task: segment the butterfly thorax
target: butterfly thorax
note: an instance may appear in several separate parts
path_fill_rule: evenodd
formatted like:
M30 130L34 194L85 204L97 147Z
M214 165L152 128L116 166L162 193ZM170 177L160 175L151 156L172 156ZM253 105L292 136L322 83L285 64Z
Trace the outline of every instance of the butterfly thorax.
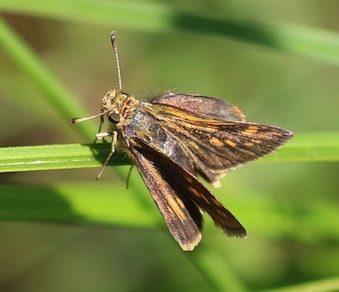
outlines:
M134 106L140 102L134 98L134 97L115 89L110 89L107 93L102 100L101 108L101 112L105 113L108 117L111 122L118 123L122 120L126 119L129 113Z

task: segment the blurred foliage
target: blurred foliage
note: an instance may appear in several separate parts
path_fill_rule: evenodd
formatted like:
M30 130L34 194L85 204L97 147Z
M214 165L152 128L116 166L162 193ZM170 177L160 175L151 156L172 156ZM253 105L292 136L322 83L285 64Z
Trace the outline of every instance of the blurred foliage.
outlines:
M240 107L249 120L282 126L295 132L296 137L328 137L328 133L334 133L330 141L337 146L338 116L338 30L337 13L339 4L334 1L196 1L143 1L123 3L114 1L35 1L1 0L0 7L3 18L1 22L0 117L1 146L38 145L69 143L90 143L94 137L97 125L91 122L70 128L67 121L71 118L97 112L101 98L111 86L117 86L115 64L108 36L113 29L117 31L124 90L130 94L146 99L172 88L179 92L206 94L223 97ZM287 291L338 291L339 260L338 197L338 164L333 162L300 162L252 163L232 172L223 180L221 189L210 189L240 220L248 229L249 239L243 240L226 238L207 218L202 242L193 253L183 253L171 237L136 171L132 171L129 189L126 189L126 177L129 167L117 167L120 178L107 168L100 182L94 180L99 169L83 169L1 174L0 199L0 259L4 268L0 276L0 291L147 291L151 290L174 291L251 291L289 287ZM26 61L24 52L37 56L35 65ZM10 40L19 41L16 49L6 47ZM48 216L61 219L48 223ZM15 210L15 215L4 211ZM183 15L192 17L184 21Z

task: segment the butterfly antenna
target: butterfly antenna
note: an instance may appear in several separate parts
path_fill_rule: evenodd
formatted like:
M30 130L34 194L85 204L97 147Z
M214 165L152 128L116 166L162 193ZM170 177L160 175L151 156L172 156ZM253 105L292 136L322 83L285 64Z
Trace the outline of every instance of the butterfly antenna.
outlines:
M70 125L77 123L78 123L90 120L91 119L93 119L97 117L102 117L103 113L103 112L98 113L100 114L93 115L89 117L81 118L74 118L70 120Z
M117 44L116 39L115 32L114 30L111 34L111 42L113 50L115 55L117 67L118 77L118 81L119 89L121 92L122 88L122 83L120 67L120 63L118 53Z

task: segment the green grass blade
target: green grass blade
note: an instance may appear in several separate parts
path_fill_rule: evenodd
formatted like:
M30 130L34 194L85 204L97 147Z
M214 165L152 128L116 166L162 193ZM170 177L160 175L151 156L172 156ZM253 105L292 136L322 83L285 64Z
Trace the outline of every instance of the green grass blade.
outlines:
M86 116L86 113L79 104L75 102L75 99L53 75L50 71L44 64L39 57L7 24L0 16L0 45L18 66L31 80L41 92L49 103L55 110L61 116L67 120L74 117L74 112L82 116ZM91 124L83 125L80 124L77 130L90 139L93 139L92 136L96 129Z
M334 277L336 278L325 279L317 281L303 283L303 284L281 288L265 291L268 292L306 292L335 291L339 291L339 277Z
M145 206L142 206L135 196L131 195L125 186L116 186L112 190L112 185L87 183L89 184L73 184L48 187L20 186L0 186L0 221L28 221L51 222L59 222L77 224L105 224L135 227L154 227L160 220L156 212L149 212Z
M97 181L93 178L93 182L61 184L50 186L20 186L16 185L0 186L0 221L27 221L50 222L62 222L74 224L95 224L117 226L124 226L130 228L136 228L140 227L152 229L165 224L148 194L144 193L145 187L141 186L134 195L126 187L124 183L112 185L101 181ZM232 203L238 214L246 214L247 228L252 231L251 235L260 234L269 238L275 238L291 236L297 241L313 243L325 240L339 240L339 235L337 224L337 208L334 201L324 201L320 199L310 199L307 205L295 203L294 208L284 205L280 201L273 198L268 200L269 195L261 193L262 199L252 198L250 189L247 194L233 194ZM216 230L211 220L206 220L206 227ZM201 258L196 262L205 262ZM303 230L296 234L296 230Z
M339 133L333 132L335 133L330 132L328 133L319 133L299 134L295 134L295 137L279 150L267 156L259 161L339 161Z
M183 11L176 10L174 6L163 4L132 2L110 2L104 1L100 2L91 0L83 1L70 0L52 1L34 1L33 3L22 0L1 0L0 9L5 11L47 17L65 21L87 22L109 26L113 29L127 29L158 32L175 31L188 31L230 38L266 47L307 57L311 57L335 65L339 65L339 34L297 26L279 25L270 23L248 22L241 22L230 20L210 18L205 16L196 15Z
M100 167L105 160L110 150L110 143L102 144L88 144L84 145L78 144L54 145L33 146L13 147L6 147L0 148L0 172L13 172L61 169L77 168ZM339 133L322 133L318 134L300 134L295 137L281 149L259 160L261 161L279 162L296 161L339 161ZM115 153L109 165L125 165L131 163L124 153Z
M16 172L27 171L50 170L76 168L101 167L110 150L110 144L100 144L92 145L88 144L84 145L80 144L65 144L63 145L54 145L34 146L14 147L0 148L0 172ZM109 165L122 165L131 164L124 154L118 153L112 157L112 160Z

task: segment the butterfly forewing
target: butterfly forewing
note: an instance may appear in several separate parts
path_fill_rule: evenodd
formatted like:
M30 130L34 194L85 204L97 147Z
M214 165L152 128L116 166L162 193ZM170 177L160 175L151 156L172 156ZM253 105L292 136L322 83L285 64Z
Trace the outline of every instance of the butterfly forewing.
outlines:
M154 105L152 111L156 112L156 118L160 121L163 128L171 132L178 141L186 141L185 146L189 151L194 163L196 171L210 182L217 182L219 177L230 169L249 161L263 156L271 152L281 145L285 143L292 135L290 131L280 128L266 125L236 121L225 121L207 117L168 105L164 106Z

